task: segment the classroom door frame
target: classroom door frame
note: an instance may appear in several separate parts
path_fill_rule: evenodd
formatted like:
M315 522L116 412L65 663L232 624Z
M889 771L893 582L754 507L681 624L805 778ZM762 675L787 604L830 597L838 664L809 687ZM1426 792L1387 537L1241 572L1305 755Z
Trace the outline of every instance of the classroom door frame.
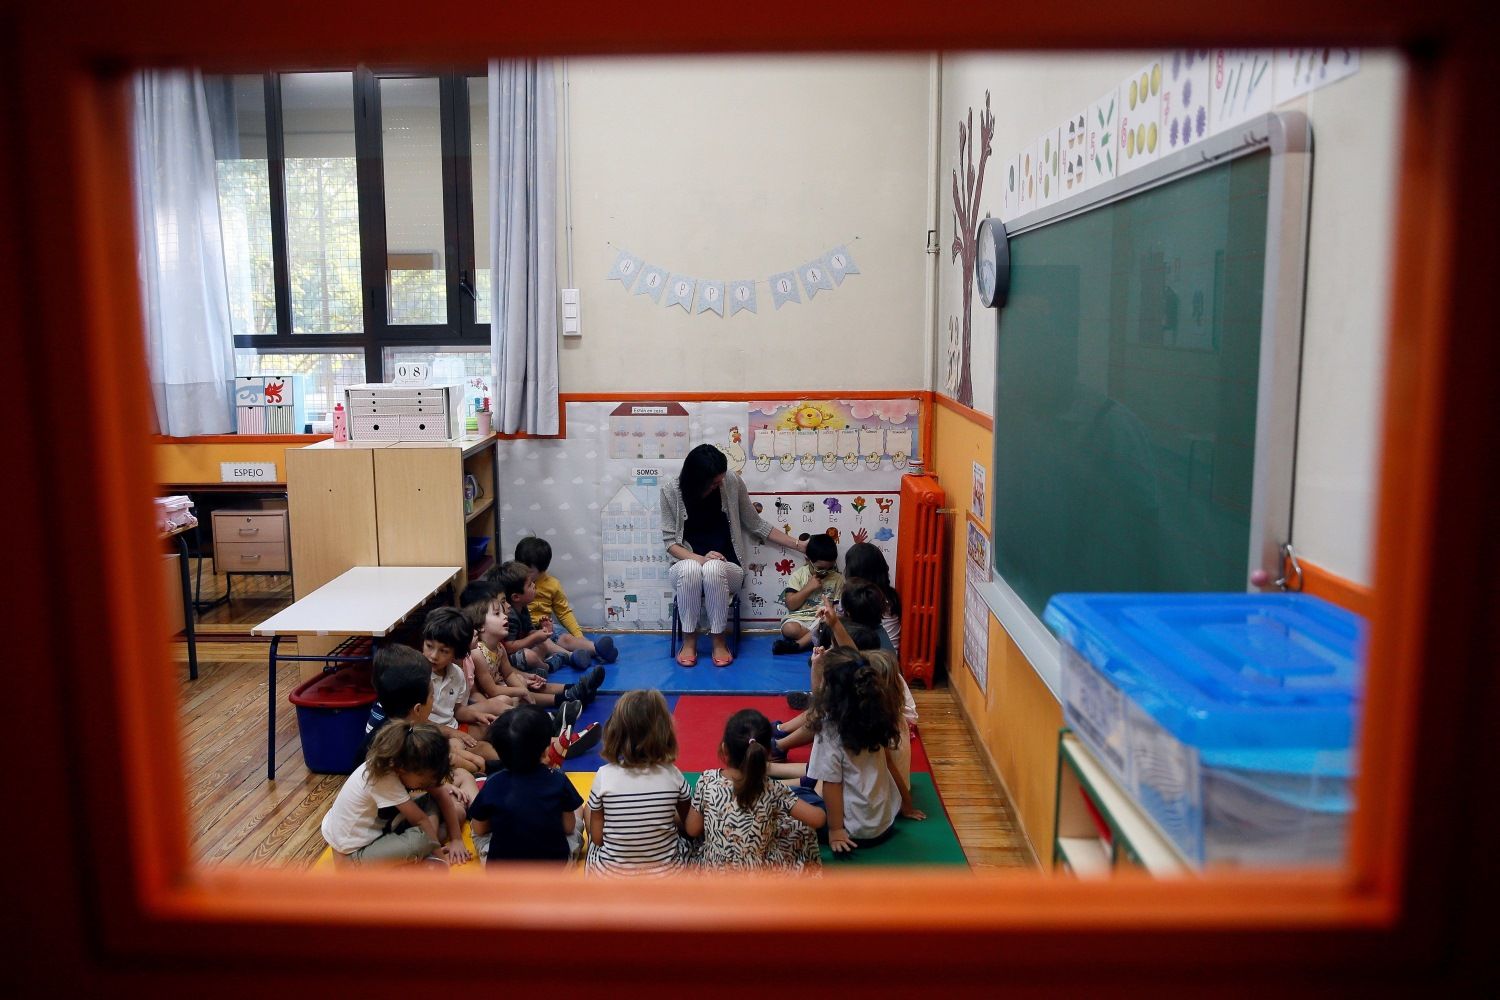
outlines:
M26 799L46 835L36 863L17 865L29 939L21 977L60 985L224 988L226 973L264 990L432 984L420 957L470 933L583 942L585 959L505 964L512 989L568 975L574 988L659 989L708 975L725 994L767 988L745 969L747 956L791 949L800 986L1152 986L1182 993L1224 977L1249 990L1372 986L1477 973L1497 875L1484 836L1500 816L1494 797L1463 794L1495 755L1490 736L1500 728L1492 633L1500 578L1485 482L1500 473L1487 429L1500 425L1500 344L1464 321L1482 315L1496 268L1495 184L1473 179L1475 152L1495 145L1483 128L1487 52L1462 0L1270 0L1259 7L1098 7L1094 21L1048 5L934 8L876 0L854 17L844 8L659 6L657 19L606 3L526 6L390 2L266 5L233 12L186 0L25 5L4 16L14 101L4 113L20 143L0 164L0 186L11 203L0 278L7 370L28 375L1 397L19 482L12 562L32 575L9 602L25 628L18 661L39 677L12 724L16 764L62 764L61 776L29 784ZM495 54L733 51L1137 47L1169 38L1176 44L1309 42L1399 46L1409 55L1386 389L1372 651L1364 761L1348 871L1224 876L1165 884L1126 879L1106 884L926 873L848 873L818 882L691 878L628 888L525 870L459 908L439 876L397 872L317 881L304 872L196 868L190 855L183 778L164 733L176 732L176 681L166 649L161 588L132 586L135 566L154 566L150 406L132 242L127 68L193 61L209 70L402 58L467 63ZM78 633L80 615L88 622L88 670L44 670ZM487 984L492 965L478 960L450 969L452 983Z

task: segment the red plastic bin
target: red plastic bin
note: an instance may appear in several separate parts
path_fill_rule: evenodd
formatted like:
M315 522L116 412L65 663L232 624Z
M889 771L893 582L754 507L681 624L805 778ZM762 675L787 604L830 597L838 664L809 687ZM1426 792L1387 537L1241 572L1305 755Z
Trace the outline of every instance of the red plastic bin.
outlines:
M309 772L328 774L350 774L359 763L358 752L364 739L370 708L376 699L369 667L363 664L345 667L310 679L291 691L289 699L296 708L299 733L305 764Z

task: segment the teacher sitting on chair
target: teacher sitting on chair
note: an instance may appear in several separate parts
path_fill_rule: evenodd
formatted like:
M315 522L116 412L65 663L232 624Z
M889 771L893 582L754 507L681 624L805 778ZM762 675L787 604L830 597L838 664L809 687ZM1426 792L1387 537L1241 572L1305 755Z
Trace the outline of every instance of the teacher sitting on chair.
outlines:
M724 636L731 601L745 580L740 558L748 554L746 534L763 543L769 541L803 553L805 545L770 525L755 511L740 475L729 471L726 456L711 444L700 444L687 454L678 478L664 480L660 489L662 535L668 553L676 560L669 570L684 642L676 657L679 665L695 666L701 614L706 614L714 665L724 667L733 661Z

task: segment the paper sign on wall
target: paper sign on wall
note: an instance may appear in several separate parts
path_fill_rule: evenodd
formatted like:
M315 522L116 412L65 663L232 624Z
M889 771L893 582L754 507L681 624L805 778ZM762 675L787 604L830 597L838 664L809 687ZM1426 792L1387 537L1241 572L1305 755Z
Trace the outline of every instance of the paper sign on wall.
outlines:
M964 609L964 625L963 658L974 677L982 693L987 691L988 639L989 611L977 589L975 580L971 576L966 579Z
M220 462L222 483L277 483L276 463L232 462Z

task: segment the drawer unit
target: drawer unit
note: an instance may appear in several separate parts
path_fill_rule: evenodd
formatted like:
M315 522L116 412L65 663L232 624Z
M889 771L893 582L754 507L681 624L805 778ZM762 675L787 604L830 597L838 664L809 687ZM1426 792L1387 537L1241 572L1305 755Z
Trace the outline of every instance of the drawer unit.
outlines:
M287 510L220 510L213 513L214 560L219 573L276 573L289 572L291 567Z
M215 544L215 566L218 573L285 573L290 571L290 560L285 542L226 542Z
M351 440L440 441L460 437L462 433L462 394L460 384L416 386L389 384L365 384L345 388L345 401Z

